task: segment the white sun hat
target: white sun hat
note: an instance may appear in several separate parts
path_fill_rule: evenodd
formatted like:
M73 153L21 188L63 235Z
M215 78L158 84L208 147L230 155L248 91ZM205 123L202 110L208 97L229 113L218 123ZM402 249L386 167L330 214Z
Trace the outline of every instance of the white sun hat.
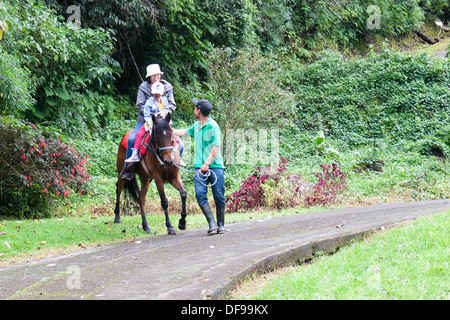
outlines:
M147 78L153 75L158 74L163 74L163 72L161 72L159 64L151 64L147 66L147 73L146 78Z
M163 95L164 93L164 85L160 82L155 82L152 86L151 88L152 94L158 94Z

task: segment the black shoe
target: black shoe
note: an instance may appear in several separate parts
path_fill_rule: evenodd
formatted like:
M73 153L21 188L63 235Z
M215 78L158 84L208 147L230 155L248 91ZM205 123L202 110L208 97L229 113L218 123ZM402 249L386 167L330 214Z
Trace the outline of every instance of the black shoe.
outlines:
M133 176L131 172L125 168L122 173L121 177L122 179L127 181L131 181Z
M216 230L217 229L217 225L214 219L214 217L210 207L208 203L204 204L206 205L201 206L201 209L206 218L209 225L208 235L212 235Z
M225 226L224 228L225 212L225 207L216 207L216 212L218 227L217 232L218 234L222 234L226 233Z

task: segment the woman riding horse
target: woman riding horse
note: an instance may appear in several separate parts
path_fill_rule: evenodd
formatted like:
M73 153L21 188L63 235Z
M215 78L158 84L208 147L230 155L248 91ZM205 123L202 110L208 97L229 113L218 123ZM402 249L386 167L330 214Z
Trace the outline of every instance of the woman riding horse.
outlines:
M178 227L181 231L186 228L186 203L187 193L183 186L180 173L178 167L174 165L175 161L179 160L179 153L178 146L173 137L173 130L169 124L171 115L169 112L164 118L160 118L154 115L152 116L153 126L150 139L149 148L140 162L135 164L136 168L135 172L139 176L141 183L140 191L135 176L130 180L126 180L121 177L121 172L125 162L126 156L126 141L125 136L119 146L117 161L118 180L116 188L115 223L121 223L120 214L120 194L125 187L133 197L135 201L139 202L142 219L142 224L143 230L150 234L151 232L147 222L144 208L150 181L154 180L160 197L161 203L166 219L166 225L168 233L172 235L176 234L175 229L172 225L168 213L168 201L165 195L164 186L164 182L169 182L173 187L179 191L182 201L182 209Z
M163 118L168 114L173 112L176 108L176 105L173 94L173 86L168 82L160 78L163 75L158 64L149 64L144 82L139 86L136 105L139 112L136 126L129 136L126 153L127 160L132 154L132 150L137 133L145 123L143 111L143 108L147 100L152 96L151 87L155 82L161 82L164 86L164 91L163 96L167 98L168 103L160 113ZM128 164L124 163L122 178L126 180L132 180L133 175L127 168Z

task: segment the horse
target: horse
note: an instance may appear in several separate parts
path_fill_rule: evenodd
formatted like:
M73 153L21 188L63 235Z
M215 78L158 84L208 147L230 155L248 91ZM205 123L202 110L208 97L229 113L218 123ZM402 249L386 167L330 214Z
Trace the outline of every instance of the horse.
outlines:
M164 118L160 118L152 115L153 126L150 137L149 143L149 147L139 163L129 163L135 168L129 168L129 170L134 170L133 178L129 181L122 179L121 174L123 170L126 156L126 148L123 142L127 135L125 135L119 146L117 157L117 164L118 180L116 184L116 191L115 216L114 223L121 224L120 215L120 197L123 189L125 188L139 205L142 219L142 226L144 231L151 234L146 217L144 207L150 182L154 179L160 198L162 207L165 215L167 231L169 235L176 235L175 229L172 225L168 213L168 201L165 195L164 186L165 182L169 182L173 187L179 191L182 202L182 207L181 216L178 226L179 230L185 230L186 226L186 203L187 193L183 186L180 173L179 168L175 163L179 158L179 154L177 145L173 138L173 130L169 124L171 115L169 114ZM141 184L140 191L136 179L135 173L139 176Z

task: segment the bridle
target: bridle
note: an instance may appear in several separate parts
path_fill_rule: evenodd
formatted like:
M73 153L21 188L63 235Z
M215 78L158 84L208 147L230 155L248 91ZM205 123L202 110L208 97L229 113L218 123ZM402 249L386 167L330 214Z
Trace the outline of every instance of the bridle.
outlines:
M172 138L172 146L162 147L156 147L156 136L155 138L155 146L152 146L152 150L160 164L164 166L167 166L161 159L156 150L160 151L159 152L167 150L172 150L172 154L174 151L174 145L175 141L172 136L171 140Z

